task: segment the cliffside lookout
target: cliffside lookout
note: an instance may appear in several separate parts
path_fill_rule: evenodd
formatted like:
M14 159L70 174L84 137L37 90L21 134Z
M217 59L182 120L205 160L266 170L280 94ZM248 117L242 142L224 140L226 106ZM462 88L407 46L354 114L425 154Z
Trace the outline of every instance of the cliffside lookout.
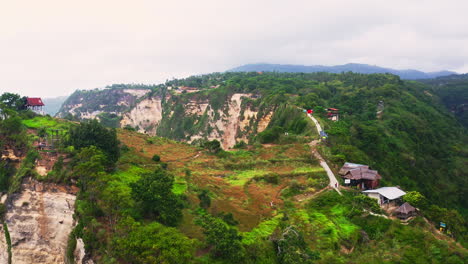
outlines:
M44 111L43 110L44 104L41 98L31 97L27 97L25 106L32 111L38 114L43 115L44 115Z

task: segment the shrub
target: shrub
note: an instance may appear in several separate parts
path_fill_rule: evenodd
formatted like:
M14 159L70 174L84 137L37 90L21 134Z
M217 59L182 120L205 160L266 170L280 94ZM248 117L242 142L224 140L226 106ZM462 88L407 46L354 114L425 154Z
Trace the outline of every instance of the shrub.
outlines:
M158 162L161 160L159 155L157 155L155 154L152 158L153 161Z
M130 131L135 131L137 130L133 127L129 125L124 126L124 129Z
M214 153L218 153L221 149L221 145L219 141L217 140L213 140L204 143L204 146L209 152Z
M0 221L3 221L5 216L7 212L7 210L5 204L1 203L0 204Z
M247 147L247 143L244 141L240 141L236 143L233 147L233 148L238 149L245 149Z
M209 208L211 204L211 199L209 195L209 191L207 190L201 190L201 191L198 195L198 197L200 201L200 207L204 208L205 209Z

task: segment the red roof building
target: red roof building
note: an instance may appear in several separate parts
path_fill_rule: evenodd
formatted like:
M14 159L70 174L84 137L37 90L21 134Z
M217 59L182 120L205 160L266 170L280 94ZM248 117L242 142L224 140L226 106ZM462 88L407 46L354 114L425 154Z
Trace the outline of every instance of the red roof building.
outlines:
M41 98L34 98L28 97L27 100L26 106L44 106L44 103L43 103Z
M333 108L327 108L327 112L329 113L327 113L328 119L329 119L333 121L338 121L339 117L339 109Z
M43 110L44 103L43 102L41 98L26 97L26 105L24 106L28 107L26 108L38 114L43 115L45 114Z

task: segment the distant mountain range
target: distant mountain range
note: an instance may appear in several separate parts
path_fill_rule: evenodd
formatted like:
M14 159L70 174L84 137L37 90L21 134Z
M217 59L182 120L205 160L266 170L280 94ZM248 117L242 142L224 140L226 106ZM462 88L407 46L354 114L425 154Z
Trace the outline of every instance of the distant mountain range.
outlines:
M52 116L54 116L59 110L64 101L69 97L67 96L59 96L61 97L49 98L42 98L43 101L45 105L44 107L44 111L48 114Z
M276 64L249 64L227 70L233 72L244 72L261 71L274 72L272 71L281 72L302 72L306 73L317 72L325 72L334 73L351 72L367 74L378 73L389 73L397 75L401 78L410 80L423 79L427 79L456 74L456 72L449 71L425 72L411 69L403 70L399 70L364 64L350 63L349 64L330 66L314 65L310 66L298 65Z

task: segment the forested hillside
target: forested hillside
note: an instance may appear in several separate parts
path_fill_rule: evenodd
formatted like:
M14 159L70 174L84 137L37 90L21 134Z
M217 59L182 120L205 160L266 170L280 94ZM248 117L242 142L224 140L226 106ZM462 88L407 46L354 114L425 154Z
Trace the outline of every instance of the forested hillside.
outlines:
M391 73L400 76L400 78L409 80L433 78L455 74L455 72L448 71L430 72L424 72L410 69L406 70L399 70L372 65L355 63L347 63L349 64L331 66L313 65L314 66L294 65L272 64L249 64L240 66L229 70L235 72L261 72L265 71L270 72L286 72L307 73L320 72L337 73L350 72L367 74L382 73Z
M430 92L437 95L445 106L452 112L459 121L461 123L468 129L468 74L464 74L462 75L453 75L444 77L440 77L435 79L426 80L422 81L430 86Z

